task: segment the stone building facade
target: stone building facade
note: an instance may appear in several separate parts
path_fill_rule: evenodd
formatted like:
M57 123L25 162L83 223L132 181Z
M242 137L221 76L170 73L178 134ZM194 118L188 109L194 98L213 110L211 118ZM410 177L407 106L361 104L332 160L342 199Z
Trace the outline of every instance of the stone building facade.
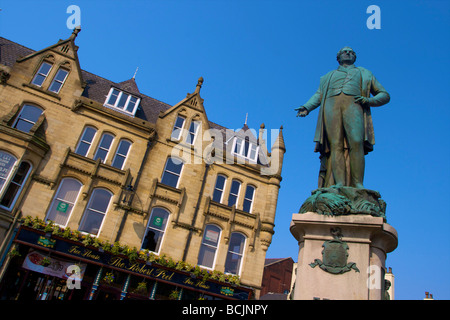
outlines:
M7 253L16 249L24 217L29 217L76 233L80 237L91 237L111 244L115 243L144 252L166 257L208 270L240 276L240 286L253 289L253 298L259 295L266 253L274 233L274 222L285 146L281 129L269 153L264 140L264 124L257 133L245 124L241 130L235 131L209 121L200 95L203 79L199 79L194 91L174 106L161 102L140 92L134 78L116 83L81 69L75 42L80 30L76 29L69 37L37 52L0 37L0 202L1 278L7 275L13 258Z

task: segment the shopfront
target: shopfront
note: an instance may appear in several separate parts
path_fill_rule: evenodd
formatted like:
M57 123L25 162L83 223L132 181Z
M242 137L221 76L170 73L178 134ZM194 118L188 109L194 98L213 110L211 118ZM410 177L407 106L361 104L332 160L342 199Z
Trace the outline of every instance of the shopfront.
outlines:
M89 246L82 243L29 227L21 226L18 231L9 254L8 264L0 282L0 299L5 300L162 300L212 300L216 299L243 300L251 299L253 291L251 288L197 275L180 268L130 257L105 251L98 247Z

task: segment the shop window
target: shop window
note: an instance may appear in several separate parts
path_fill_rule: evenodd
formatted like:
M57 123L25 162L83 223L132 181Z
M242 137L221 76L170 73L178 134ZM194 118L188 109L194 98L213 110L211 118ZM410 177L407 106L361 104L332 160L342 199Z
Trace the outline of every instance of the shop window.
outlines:
M55 93L59 93L59 92L65 81L69 72L67 70L60 68L57 72L48 90Z
M189 127L189 131L187 136L186 139L186 143L190 144L194 144L198 131L200 127L201 122L197 121L192 121Z
M222 175L218 175L217 177L212 200L216 202L221 203L222 201L224 190L227 177L226 179L226 177Z
M43 62L37 72L32 81L32 84L36 85L40 87L43 83L47 77L53 65L47 62Z
M161 180L161 183L176 188L178 187L180 177L183 166L183 164L182 160L176 158L170 157L167 161L165 167Z
M162 208L153 208L148 224L145 236L142 245L142 249L146 249L153 252L158 253L160 249L169 216L169 212Z
M255 187L248 185L245 193L243 205L243 211L250 213L252 210L253 202L255 191Z
M172 131L171 138L173 140L179 140L181 137L183 127L185 122L185 118L181 116L178 116L176 120Z
M94 160L101 159L101 162L104 163L108 155L111 146L114 139L113 135L108 133L104 133L101 139L94 157Z
M117 149L116 153L112 162L112 166L117 168L119 169L123 169L123 167L131 146L131 142L127 140L121 140Z
M86 156L92 144L92 142L97 131L95 128L91 127L87 126L89 127L86 127L76 148L75 153L80 154L78 155Z
M0 206L10 210L14 205L17 198L20 193L31 170L31 165L27 162L21 162L18 168L10 182L5 191L2 195Z
M230 238L228 251L225 264L225 273L240 274L241 267L242 263L244 249L246 240L245 236L239 233L232 233Z
M64 178L61 182L59 187L49 209L47 216L47 220L52 221L61 226L65 227L67 223L69 217L77 200L79 193L81 189L82 185L79 181L72 178Z
M208 268L213 268L215 263L216 253L221 233L221 229L214 225L207 225L204 231L202 242L198 258L198 265Z
M228 206L238 205L237 204L239 195L241 184L239 181L235 180L233 180L231 186L229 195L228 200Z
M108 208L113 194L105 189L98 188L93 191L89 201L88 206L84 213L82 221L79 228L79 231L89 233L94 235L98 235Z
M104 105L120 111L134 116L140 101L140 98L131 95L119 90L115 88L111 88Z
M22 108L13 126L13 128L15 128L19 130L24 132L29 133L31 129L37 121L42 113L43 111L39 108L35 106L25 104Z

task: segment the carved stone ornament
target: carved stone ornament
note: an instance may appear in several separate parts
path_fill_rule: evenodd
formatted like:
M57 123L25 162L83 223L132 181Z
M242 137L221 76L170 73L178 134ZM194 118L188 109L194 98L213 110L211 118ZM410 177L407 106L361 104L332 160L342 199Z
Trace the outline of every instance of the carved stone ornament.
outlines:
M319 214L333 216L355 214L366 214L378 217L382 217L386 220L385 214L386 208L386 204L377 191L366 189L361 189L350 187L331 187L327 188L320 188L313 191L311 196L304 202L298 213L315 212Z
M332 228L331 232L333 235L334 239L332 240L325 241L322 246L324 248L322 251L322 260L316 258L313 263L308 264L313 268L319 266L323 270L330 273L335 274L342 274L352 270L353 268L356 272L360 272L358 268L356 267L356 263L352 262L347 262L348 254L348 247L347 243L341 240L342 236L339 228Z

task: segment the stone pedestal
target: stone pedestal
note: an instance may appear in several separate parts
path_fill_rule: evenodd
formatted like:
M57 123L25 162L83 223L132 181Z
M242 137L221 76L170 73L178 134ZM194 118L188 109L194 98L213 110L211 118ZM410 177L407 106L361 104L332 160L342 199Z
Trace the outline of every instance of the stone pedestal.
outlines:
M349 300L380 300L384 299L385 285L384 276L386 255L397 247L398 239L396 229L384 222L383 217L377 217L359 214L334 216L323 215L312 212L307 212L300 214L293 214L290 231L298 242L299 246L297 273L294 292L294 300L326 299Z

